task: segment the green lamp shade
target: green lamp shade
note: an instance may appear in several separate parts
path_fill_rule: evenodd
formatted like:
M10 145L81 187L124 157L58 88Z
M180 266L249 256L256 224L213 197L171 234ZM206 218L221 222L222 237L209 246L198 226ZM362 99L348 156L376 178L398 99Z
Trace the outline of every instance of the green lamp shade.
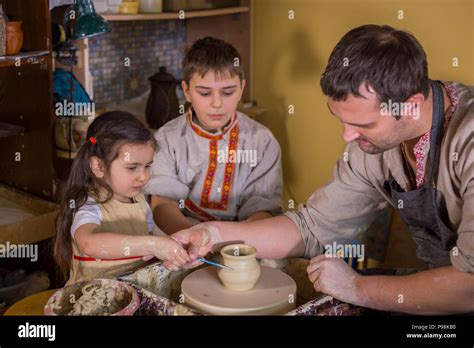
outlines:
M106 21L100 16L96 14L93 4L91 0L78 0L77 5L78 12L78 16L74 33L73 38L75 40L88 38L110 32L111 28L110 24Z

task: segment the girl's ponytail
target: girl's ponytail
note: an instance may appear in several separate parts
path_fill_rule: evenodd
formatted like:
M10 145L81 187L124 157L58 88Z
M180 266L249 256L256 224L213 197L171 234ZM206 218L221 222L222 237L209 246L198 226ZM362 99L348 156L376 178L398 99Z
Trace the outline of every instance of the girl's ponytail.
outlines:
M72 259L72 238L70 230L73 221L74 213L86 202L91 184L92 180L92 173L89 164L89 160L93 151L90 143L85 143L80 149L72 165L69 177L61 195L60 204L60 209L56 219L56 234L54 240L54 257L62 275L63 275L67 281Z

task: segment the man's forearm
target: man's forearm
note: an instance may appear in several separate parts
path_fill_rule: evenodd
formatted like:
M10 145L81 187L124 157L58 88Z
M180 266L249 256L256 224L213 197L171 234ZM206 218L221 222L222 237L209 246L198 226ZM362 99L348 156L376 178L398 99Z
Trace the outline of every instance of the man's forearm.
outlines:
M354 304L376 309L398 312L429 315L438 314L448 314L468 312L474 312L474 275L470 273L464 273L451 266L429 270L405 276L363 276L359 278L356 285L359 302Z
M246 220L242 220L245 221L249 221L247 222L254 221L255 221L272 217L272 214L266 211L258 211L249 216Z
M222 243L233 242L241 242L252 245L257 248L257 257L262 258L279 259L289 257L301 257L304 253L304 244L300 233L296 225L288 218L284 216L279 216L251 222L211 222L207 224L216 228Z

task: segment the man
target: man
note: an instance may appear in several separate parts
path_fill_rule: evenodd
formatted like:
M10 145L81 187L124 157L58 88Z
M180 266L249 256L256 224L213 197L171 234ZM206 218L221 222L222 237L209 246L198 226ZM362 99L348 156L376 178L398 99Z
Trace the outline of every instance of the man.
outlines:
M474 88L455 83L431 81L428 77L426 56L422 47L411 34L387 26L365 25L350 31L342 38L333 51L320 83L330 111L344 126L343 138L348 144L342 159L337 162L332 181L312 195L306 204L282 216L249 223L211 222L178 232L172 236L186 247L191 258L204 255L221 243L238 240L256 246L259 257L271 258L300 257L311 258L307 274L317 290L347 302L376 309L419 314L441 314L474 312ZM379 211L389 205L393 206L409 227L417 248L417 255L430 268L413 274L385 276L366 276L356 273L341 259L324 255L326 245L351 239L368 227Z

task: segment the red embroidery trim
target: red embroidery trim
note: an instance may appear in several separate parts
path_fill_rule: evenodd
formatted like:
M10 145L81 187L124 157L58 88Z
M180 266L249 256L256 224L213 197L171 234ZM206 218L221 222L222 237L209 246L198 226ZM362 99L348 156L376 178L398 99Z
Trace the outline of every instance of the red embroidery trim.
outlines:
M414 152L416 159L416 181L417 189L424 185L424 158L426 157L425 148L426 144L430 142L430 133L428 132L423 135L419 140L414 147Z
M425 180L425 175L424 160L427 153L425 152L426 146L430 140L430 131L422 136L414 147L414 152L416 159L416 184L417 188L421 188L424 184ZM445 130L448 125L450 120L458 104L459 98L458 92L452 83L448 82L443 82L444 87L451 102L450 108L446 112L443 126Z
M224 175L224 180L221 194L221 198L219 202L210 201L210 195L217 167L218 147L218 141L223 138L223 134L217 135L210 135L192 122L192 109L189 112L189 121L192 128L198 135L210 140L209 145L209 163L206 176L201 194L201 201L199 207L217 210L227 210L228 203L231 191L235 167L235 163L226 163ZM228 149L228 153L236 153L238 141L238 125L236 121L237 114L236 113L229 127L232 127L230 131Z
M188 199L185 202L185 207L189 210L201 216L200 220L203 221L214 221L219 220L213 216L205 211L199 208L192 200Z
M237 112L234 116L232 120L228 126L224 128L221 134L217 135L213 135L205 131L194 123L192 120L192 109L190 109L188 115L188 119L191 126L194 131L200 136L208 139L211 140L217 141L222 139L224 134L228 131L228 129L232 128L235 122L237 117Z
M210 201L210 195L215 174L216 173L218 148L217 141L210 141L210 153L208 170L202 191L200 207L218 210L227 210L228 202L230 195L235 167L235 163L231 163L227 162L225 166L224 180L221 194L221 198L219 202L214 202ZM236 153L238 138L238 126L236 123L230 132L228 148L228 153Z

